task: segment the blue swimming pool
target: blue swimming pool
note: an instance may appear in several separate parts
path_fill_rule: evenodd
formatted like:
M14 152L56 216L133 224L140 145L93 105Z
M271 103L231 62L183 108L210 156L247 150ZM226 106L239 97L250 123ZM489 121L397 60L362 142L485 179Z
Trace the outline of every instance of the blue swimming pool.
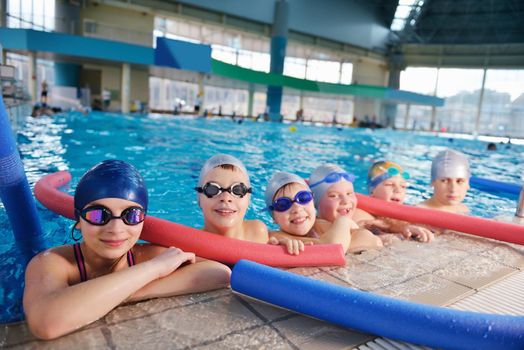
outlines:
M202 163L210 156L219 152L232 154L243 160L251 174L254 190L252 206L248 212L248 218L259 218L272 225L268 215L259 211L264 207L263 198L266 183L274 171L281 170L295 172L305 177L317 166L326 162L336 163L357 174L356 190L365 193L367 169L374 160L390 159L402 164L411 174L412 182L407 203L415 204L430 195L429 178L431 159L438 152L448 147L463 151L470 156L473 175L520 184L524 166L519 160L524 157L524 146L514 145L510 148L500 147L498 151L487 153L483 142L387 130L376 130L265 123L257 123L247 120L240 124L229 119L208 119L154 115L123 116L119 114L95 113L85 117L80 112L36 119L28 118L18 133L17 140L31 187L41 176L60 170L69 170L73 176L71 186L64 189L70 193L83 173L90 167L103 159L118 158L131 162L141 171L149 188L150 196L150 214L166 219L201 228L203 220L196 202L194 188ZM0 279L3 285L0 289L1 319L3 323L23 318L21 300L23 278L24 258L18 247L14 246L8 220L4 211L0 209ZM489 217L497 215L513 215L516 205L514 200L499 197L472 189L465 200L474 215ZM69 230L71 222L50 212L38 204L48 246L70 243Z

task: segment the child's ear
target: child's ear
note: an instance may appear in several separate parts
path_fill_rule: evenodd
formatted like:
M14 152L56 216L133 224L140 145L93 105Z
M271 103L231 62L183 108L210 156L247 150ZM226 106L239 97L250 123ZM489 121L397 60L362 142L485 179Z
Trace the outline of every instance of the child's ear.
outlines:
M80 230L80 221L77 221L74 226L75 229Z

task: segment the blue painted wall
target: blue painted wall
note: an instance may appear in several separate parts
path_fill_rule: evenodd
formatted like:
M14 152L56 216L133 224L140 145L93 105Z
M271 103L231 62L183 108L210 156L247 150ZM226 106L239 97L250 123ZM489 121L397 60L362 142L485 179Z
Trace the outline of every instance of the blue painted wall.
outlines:
M154 50L148 47L95 38L91 38L57 33L53 33L31 30L4 28L0 28L0 43L7 49L11 49L28 50L46 52L82 57L103 59L107 60L148 65L153 65Z
M175 68L195 71L205 73L211 73L211 46L209 45L196 44L178 40L167 39L159 37L156 42L155 58L154 63L155 65L171 67Z
M288 0L290 8L289 15L289 29L369 49L377 48L384 49L389 31L389 28L384 27L374 13L366 7L363 1L353 0ZM180 2L264 23L271 25L273 21L273 15L275 0L223 0L219 1L213 0L179 0Z

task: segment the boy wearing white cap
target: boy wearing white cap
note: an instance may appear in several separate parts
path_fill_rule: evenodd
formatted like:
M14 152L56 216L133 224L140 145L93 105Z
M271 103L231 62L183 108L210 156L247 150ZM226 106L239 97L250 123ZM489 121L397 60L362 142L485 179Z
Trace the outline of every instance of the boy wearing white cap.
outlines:
M321 244L336 243L341 244L345 253L348 249L351 241L350 228L359 228L349 217L339 217L324 234L319 235L314 228L316 217L316 211L313 201L313 194L304 180L297 175L286 172L278 172L273 175L266 188L265 196L266 208L281 230L270 232L271 243L286 245L290 253L298 255L304 248L304 244Z
M217 154L206 161L200 173L198 185L195 189L198 193L198 202L204 216L204 231L218 234L228 237L260 243L267 243L269 239L267 226L260 220L243 220L249 205L252 191L247 170L241 161L234 157L226 154Z
M461 214L468 214L469 210L467 206L462 203L470 186L469 184L470 174L469 162L467 156L462 153L452 150L447 150L439 152L433 160L431 170L431 184L434 189L434 192L431 198L419 204L420 207L436 209Z
M373 216L362 210L357 208L357 199L353 187L354 175L348 173L336 165L332 164L327 164L318 167L314 170L309 179L309 185L313 193L315 206L318 210L318 216L315 225L316 232L325 232L335 221L338 217L343 216L353 219L358 225L360 221L373 220ZM368 230L363 228L359 228L351 231L351 244L349 250L351 252L359 252L370 249L379 249L383 247L381 239Z

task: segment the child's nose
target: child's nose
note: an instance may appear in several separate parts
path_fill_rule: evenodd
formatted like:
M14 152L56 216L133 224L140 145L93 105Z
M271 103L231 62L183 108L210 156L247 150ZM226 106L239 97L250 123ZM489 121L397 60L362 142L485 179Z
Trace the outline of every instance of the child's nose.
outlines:
M231 202L233 198L232 194L227 191L222 191L219 195L220 200L223 201L227 202Z

